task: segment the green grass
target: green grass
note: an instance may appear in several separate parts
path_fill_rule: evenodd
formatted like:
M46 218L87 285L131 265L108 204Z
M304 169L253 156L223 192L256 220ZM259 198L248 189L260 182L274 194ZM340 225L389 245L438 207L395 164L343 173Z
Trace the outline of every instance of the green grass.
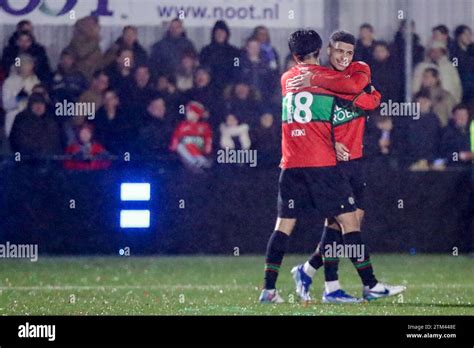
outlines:
M0 315L7 315L474 315L474 259L465 256L427 255L394 255L376 254L371 257L379 280L395 284L405 284L409 288L403 296L356 305L333 305L321 304L319 300L323 289L322 269L316 276L312 293L316 299L314 303L302 304L297 301L293 291L293 284L289 271L292 266L305 260L304 255L291 255L286 258L281 271L278 286L288 303L280 305L262 305L257 303L262 281L263 256L213 257L113 257L41 258L35 263L23 260L0 260ZM340 279L345 289L351 294L360 295L361 289L358 277L349 261L341 260Z

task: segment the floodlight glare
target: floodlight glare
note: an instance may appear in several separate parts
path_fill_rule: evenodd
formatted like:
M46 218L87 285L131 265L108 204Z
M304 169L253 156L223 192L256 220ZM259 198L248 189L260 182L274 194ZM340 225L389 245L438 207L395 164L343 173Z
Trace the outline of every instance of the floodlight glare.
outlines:
M150 183L121 183L121 201L150 201L151 192Z
M150 228L150 210L120 210L120 228Z

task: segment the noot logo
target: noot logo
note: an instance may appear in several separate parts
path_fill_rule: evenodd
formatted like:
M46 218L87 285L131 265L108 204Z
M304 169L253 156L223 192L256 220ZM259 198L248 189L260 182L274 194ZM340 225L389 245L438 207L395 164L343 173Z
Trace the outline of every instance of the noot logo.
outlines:
M18 6L13 7L10 3L14 3L17 5L14 0L0 0L0 9L11 15L18 16L28 15L29 14L38 8L42 13L51 16L61 16L74 9L78 2L78 0L64 0L64 5L58 8L56 7L53 8L49 5L52 1L44 0L30 0L22 7L18 8ZM109 0L97 0L97 6L95 10L91 12L91 15L98 16L112 16L113 12L108 9ZM58 1L54 0L53 3L58 3Z

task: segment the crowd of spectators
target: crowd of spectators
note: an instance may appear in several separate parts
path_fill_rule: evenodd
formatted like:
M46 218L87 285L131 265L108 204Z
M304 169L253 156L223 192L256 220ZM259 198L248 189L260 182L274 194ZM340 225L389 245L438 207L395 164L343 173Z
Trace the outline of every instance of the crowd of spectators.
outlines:
M178 19L171 21L165 35L147 51L138 40L138 29L132 25L124 27L121 35L104 53L100 47L100 27L97 18L91 16L77 20L70 44L62 50L57 67L51 68L45 48L36 40L32 23L26 20L19 22L3 51L0 67L2 143L3 150L29 157L65 155L64 167L73 170L91 170L109 168L114 158L144 161L150 163L179 159L191 170L199 172L213 165L218 149L257 150L259 165L277 165L281 156L279 115L281 106L279 79L280 74L295 63L289 54L281 67L279 52L272 46L268 28L259 25L239 49L228 42L232 32L224 21L217 21L210 32L210 43L198 51L186 34L183 22ZM398 118L381 116L376 112L369 119L365 153L374 156L392 156L400 158L411 169L442 169L447 166L470 163L474 158L470 136L471 118L474 108L474 47L471 29L464 25L456 26L451 39L449 29L443 25L434 26L428 47L423 47L412 22L413 33L413 98L420 106L419 118ZM374 28L366 23L360 27L354 60L363 60L371 66L373 84L382 94L384 102L403 102L405 98L405 34L407 23L402 21L392 43L376 39ZM58 104L63 106L58 113Z

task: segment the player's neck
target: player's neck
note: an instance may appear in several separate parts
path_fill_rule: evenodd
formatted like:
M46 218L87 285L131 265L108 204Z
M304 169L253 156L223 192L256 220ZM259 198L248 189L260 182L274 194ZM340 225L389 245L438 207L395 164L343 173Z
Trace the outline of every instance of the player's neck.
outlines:
M297 62L297 65L305 66L310 65L320 65L320 62L319 61L311 60L306 60L308 61L303 61Z

